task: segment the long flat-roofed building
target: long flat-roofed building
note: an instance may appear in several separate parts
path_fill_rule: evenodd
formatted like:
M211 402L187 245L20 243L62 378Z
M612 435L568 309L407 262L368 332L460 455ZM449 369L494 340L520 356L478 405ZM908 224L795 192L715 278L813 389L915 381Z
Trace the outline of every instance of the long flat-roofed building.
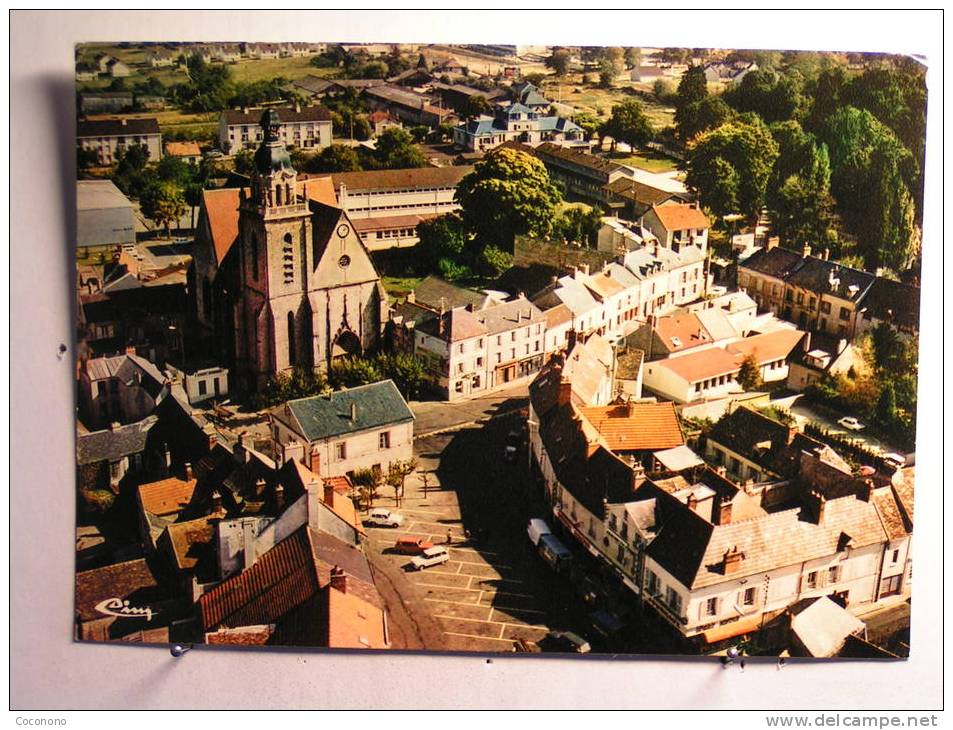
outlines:
M371 251L415 245L419 241L416 228L419 223L460 208L455 201L456 188L462 178L472 171L472 166L454 166L439 168L417 168L339 173L331 175L338 206L347 213L363 243Z

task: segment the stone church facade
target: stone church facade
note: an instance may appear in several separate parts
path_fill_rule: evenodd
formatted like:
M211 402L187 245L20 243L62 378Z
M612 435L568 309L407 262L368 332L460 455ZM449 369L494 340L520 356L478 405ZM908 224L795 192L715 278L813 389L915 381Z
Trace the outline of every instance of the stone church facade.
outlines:
M340 209L309 198L306 189L300 195L296 172L280 136L278 113L271 109L262 115L263 140L254 158L250 192L239 191L238 217L239 293L234 306L234 346L236 374L243 390L258 390L273 374L301 367L327 369L335 358L358 355L377 347L387 303L376 269L346 214Z

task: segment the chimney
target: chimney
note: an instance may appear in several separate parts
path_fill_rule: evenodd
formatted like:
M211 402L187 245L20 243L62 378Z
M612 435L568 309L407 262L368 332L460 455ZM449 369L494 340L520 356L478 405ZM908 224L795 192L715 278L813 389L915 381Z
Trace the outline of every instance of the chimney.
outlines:
M330 580L330 586L335 589L343 593L347 593L347 574L345 570L336 565L331 569Z
M168 475L171 469L172 458L171 460L171 452L168 444L166 443L164 448L164 452L163 456L165 468Z
M557 404L561 406L569 405L571 401L572 389L572 385L570 379L564 378L560 381L559 386Z
M771 236L767 240L766 250L771 250L779 246L779 236Z
M724 477L726 476L726 466L722 465L718 465L720 466L716 466L715 471L719 476Z
M357 421L357 404L352 401L350 405L350 421Z
M698 500L694 492L690 492L687 499L687 505L690 510L695 511L697 510Z
M112 433L120 428L121 428L121 424L118 422L111 422L109 425L109 429Z
M193 475L192 464L187 461L184 465L184 469L185 481L190 481L193 479Z
M809 257L811 254L811 246L808 244L804 244L802 248L802 257L805 258Z
M220 492L216 489L212 494L211 501L212 499L212 514L216 514L222 511L222 500Z
M805 353L810 351L811 347L811 332L809 331L803 335L801 342L802 348Z
M587 277L590 273L590 269L589 264L585 263L587 264L582 264L581 269L582 273L586 275Z
M121 121L121 126L127 126L127 119L125 118L123 118L119 121Z
M824 523L824 517L826 509L826 497L818 492L812 492L812 496L814 496L816 500L817 512L817 524L820 525Z
M863 481L861 494L861 498L868 503L871 502L876 488L873 479L868 478Z
M632 486L633 494L646 479L644 466L641 462L636 460L631 466L632 468Z
M829 248L825 247L823 251L823 253L822 257L824 261L828 261L829 259L830 252Z
M127 345L125 349L125 354L134 356L137 354L135 346L131 345Z
M282 484L278 483L275 487L275 497L276 509L281 510L284 506L284 489Z
M738 550L737 546L733 546L731 549L725 552L723 561L724 567L724 572L726 575L735 573L740 569L742 560L744 559L744 553Z
M713 524L726 525L731 523L733 505L730 499L722 497L714 504L717 504L717 509L713 506L714 517Z

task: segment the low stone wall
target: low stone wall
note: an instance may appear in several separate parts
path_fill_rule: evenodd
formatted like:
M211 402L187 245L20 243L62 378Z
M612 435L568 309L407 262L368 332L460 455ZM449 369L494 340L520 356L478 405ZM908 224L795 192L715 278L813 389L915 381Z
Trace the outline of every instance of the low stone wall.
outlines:
M613 260L615 255L611 253L601 252L595 249L569 246L525 237L517 237L514 244L514 266L521 266L542 265L567 270L574 266L579 267L587 264L592 272L600 270L606 262Z

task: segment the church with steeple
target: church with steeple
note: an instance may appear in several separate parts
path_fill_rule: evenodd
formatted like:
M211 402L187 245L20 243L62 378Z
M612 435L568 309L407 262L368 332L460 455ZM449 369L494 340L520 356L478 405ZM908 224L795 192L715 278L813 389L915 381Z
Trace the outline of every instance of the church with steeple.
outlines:
M258 390L274 374L300 366L327 369L335 358L360 355L377 346L386 312L386 298L377 272L368 253L344 211L308 196L307 180L299 181L279 132L281 121L275 109L262 114L263 140L255 154L250 189L243 188L238 192L237 235L233 245L237 247L238 293L230 299L234 310L234 366L241 390Z

